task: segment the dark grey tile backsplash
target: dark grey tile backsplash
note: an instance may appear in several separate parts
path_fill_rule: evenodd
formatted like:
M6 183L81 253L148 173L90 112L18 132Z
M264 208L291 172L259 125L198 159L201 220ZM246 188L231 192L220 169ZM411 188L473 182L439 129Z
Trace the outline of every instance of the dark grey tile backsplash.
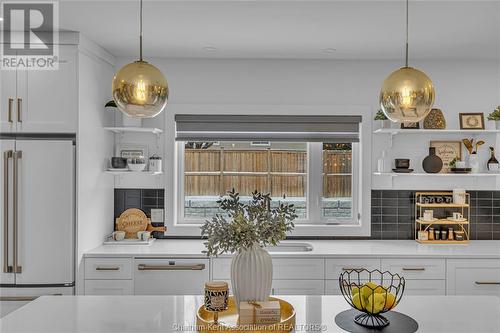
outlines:
M414 222L415 218L414 197L416 191L403 190L372 190L371 209L371 237L314 237L318 239L352 239L403 240L414 239ZM471 196L471 240L500 240L500 191L468 191ZM164 189L115 189L115 219L127 208L140 208L150 217L151 208L164 208ZM164 234L154 235L161 239Z
M415 218L414 199L415 191L387 190L372 190L371 225L372 234L371 239L414 239L414 222ZM469 191L471 199L471 240L500 240L500 191Z

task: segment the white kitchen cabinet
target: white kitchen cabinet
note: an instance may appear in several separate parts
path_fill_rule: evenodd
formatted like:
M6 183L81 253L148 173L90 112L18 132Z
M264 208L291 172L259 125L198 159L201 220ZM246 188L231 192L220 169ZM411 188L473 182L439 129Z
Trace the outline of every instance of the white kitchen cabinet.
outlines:
M85 263L85 279L111 280L126 279L132 279L132 258L86 258Z
M273 258L273 280L289 279L287 280L300 279L304 280L307 279L315 280L313 279L324 280L324 259L307 259L285 258ZM231 276L231 258L215 258L213 261L213 278L219 280L228 280Z
M353 269L364 269L371 270L380 269L380 259L368 258L340 258L336 259L327 259L325 266L326 275L326 279L332 279L337 280L342 272Z
M5 133L10 133L16 131L16 121L15 108L14 104L16 99L16 70L2 70L0 76L0 132Z
M5 132L42 133L75 133L77 128L78 106L77 45L59 45L59 68L55 70L19 70L15 71L3 70L0 80L0 131Z
M445 270L446 264L444 259L401 259L381 259L381 265L382 271L389 271L392 273L396 273L408 280L415 279L433 279L438 280L440 279L445 280Z
M85 280L85 295L133 295L133 284L132 280Z
M273 280L271 294L274 295L324 295L325 292L324 287L324 280L296 280Z
M135 295L201 295L204 291L204 283L210 280L209 267L209 259L187 259L165 258L136 258L134 261L134 289Z
M447 295L493 295L500 296L500 259L447 259L446 276Z
M405 286L404 295L445 295L446 291L445 280L405 280ZM325 284L325 295L341 295L341 293L338 280L327 280ZM368 281L362 281L363 284Z

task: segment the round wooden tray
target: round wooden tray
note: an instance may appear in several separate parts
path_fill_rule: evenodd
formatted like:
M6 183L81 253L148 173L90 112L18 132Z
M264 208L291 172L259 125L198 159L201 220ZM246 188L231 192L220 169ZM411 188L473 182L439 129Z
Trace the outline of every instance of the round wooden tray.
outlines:
M206 310L203 305L197 310L197 328L199 332L250 332L254 333L273 332L290 332L294 329L296 316L295 310L291 304L283 300L272 297L269 298L270 301L279 301L281 308L281 322L279 323L267 325L262 324L248 325L238 325L238 307L236 306L234 298L230 295L228 303L228 310L219 313L219 317L218 324L214 324L214 313Z

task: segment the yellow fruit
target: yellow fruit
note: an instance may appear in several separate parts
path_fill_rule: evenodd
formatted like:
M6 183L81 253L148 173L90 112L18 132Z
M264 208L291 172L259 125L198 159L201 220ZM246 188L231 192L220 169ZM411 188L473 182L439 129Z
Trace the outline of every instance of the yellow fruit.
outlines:
M373 290L377 288L378 287L379 287L378 285L373 282L370 281L370 282L365 283L364 286L368 286L369 287Z
M360 288L356 286L354 287L352 287L351 292L351 293L353 296L359 293Z
M360 289L360 292L363 297L366 298L370 297L374 291L378 286L372 282L367 282L369 283L365 283Z
M385 287L381 286L377 286L374 291L374 292L378 293L385 294L387 290Z
M356 309L361 310L367 305L366 299L363 297L362 297L360 293L357 293L353 295L352 299L353 303L356 308Z
M384 309L388 310L392 308L396 305L396 299L395 295L391 293L387 293L386 301Z
M376 314L380 312L384 309L385 300L385 296L383 294L375 293L367 299L367 305L365 308L367 311L373 314Z

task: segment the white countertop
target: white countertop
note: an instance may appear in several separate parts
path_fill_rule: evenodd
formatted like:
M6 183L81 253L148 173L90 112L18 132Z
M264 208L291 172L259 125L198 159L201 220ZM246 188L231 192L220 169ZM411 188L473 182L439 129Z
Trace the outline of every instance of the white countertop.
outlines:
M202 296L43 296L0 320L0 333L117 333L192 332L195 324L195 311L203 303ZM419 323L419 332L430 333L489 333L498 332L500 327L500 298L492 296L406 296L397 307L397 311L409 315ZM281 296L295 306L297 314L296 325L319 325L323 330L297 330L297 332L345 332L336 325L334 319L337 313L350 308L341 296Z
M351 240L294 240L285 242L304 242L313 245L313 251L307 252L271 252L273 257L352 257L414 257L457 258L500 258L500 241L472 241L468 244L446 245L434 245L420 244L412 240L361 240L357 241ZM205 248L202 240L164 239L166 240L156 240L152 245L146 246L124 245L104 245L85 253L85 257L99 257L120 256L127 257L148 256L165 256L181 258L203 257L202 252Z

